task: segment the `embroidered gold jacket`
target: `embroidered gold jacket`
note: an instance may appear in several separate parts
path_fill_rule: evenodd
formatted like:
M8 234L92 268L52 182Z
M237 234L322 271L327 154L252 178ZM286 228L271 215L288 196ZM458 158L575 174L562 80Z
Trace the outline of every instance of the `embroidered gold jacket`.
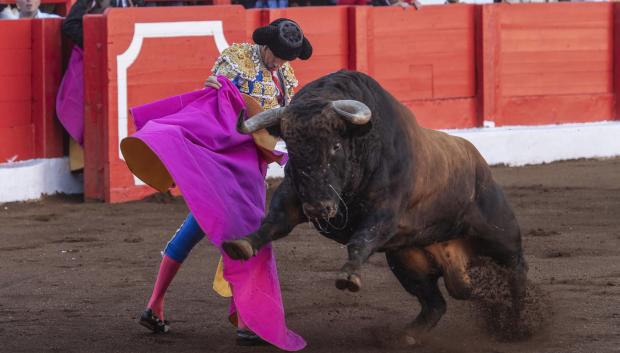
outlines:
M278 92L270 71L265 67L260 58L259 45L243 43L244 44L234 44L223 51L212 68L213 75L223 75L229 78L233 84L237 86L241 93L247 94L255 98L265 110L279 107L277 96ZM289 103L294 93L294 88L299 84L290 65L286 63L279 70L279 76L282 80L281 85L284 89L285 106Z

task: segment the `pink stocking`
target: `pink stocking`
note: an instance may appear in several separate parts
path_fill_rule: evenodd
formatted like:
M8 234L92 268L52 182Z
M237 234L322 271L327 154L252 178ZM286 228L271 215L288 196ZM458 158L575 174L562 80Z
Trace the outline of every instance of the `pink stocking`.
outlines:
M147 307L153 310L153 313L159 317L162 321L164 318L164 314L163 310L164 306L164 296L170 284L174 278L182 263L176 261L169 257L164 255L162 259L152 295L148 303Z

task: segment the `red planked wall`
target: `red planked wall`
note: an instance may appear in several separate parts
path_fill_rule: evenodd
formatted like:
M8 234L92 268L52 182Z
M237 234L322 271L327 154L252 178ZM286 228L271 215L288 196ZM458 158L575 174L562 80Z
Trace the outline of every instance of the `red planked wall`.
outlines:
M527 6L504 6L500 8L494 30L499 32L497 71L499 75L497 82L498 112L496 123L500 125L524 125L609 120L614 118L613 45L613 4L573 3L559 6L552 4L534 4Z
M60 20L13 20L0 22L0 38L10 38L11 40L0 40L0 111L2 115L0 122L0 163L10 160L26 160L34 158L62 157L63 151L62 130L55 118L55 97L57 88L60 82L62 53L61 51Z
M313 55L308 61L297 60L292 63L297 77L301 86L317 78L341 69L350 69L349 36L349 7L337 6L328 8L322 7L274 9L266 12L267 16L263 26L281 17L293 19L300 25L313 47Z
M434 128L461 128L482 126L484 120L500 125L530 125L614 120L620 115L616 97L620 89L620 3L558 3L548 4L428 6L419 11L390 8L349 7L294 8L266 10L245 10L238 6L193 7L177 8L172 12L167 8L112 9L105 15L87 16L85 22L86 131L85 196L113 202L140 198L153 192L147 186L138 186L118 155L119 131L117 60L131 46L135 23L222 20L227 43L250 41L253 29L280 17L289 17L300 23L314 47L313 59L293 63L301 85L338 69L360 70L374 77L399 100L412 109L423 126ZM61 76L61 49L60 20L18 20L0 22L0 36L14 40L0 42L0 109L4 113L0 123L0 163L16 155L18 160L62 156L63 133L54 116L55 95ZM135 61L127 68L127 106L131 107L201 87L219 53L211 36L191 36L166 38L144 38ZM129 133L134 131L130 118L126 122Z
M485 6L465 5L426 7L421 11L404 11L400 9L361 7L302 8L245 11L245 25L240 18L224 20L242 32L225 33L229 42L249 41L254 28L280 17L289 17L300 23L314 47L314 57L307 62L297 61L293 63L302 85L332 71L347 68L369 73L401 101L412 109L423 126L435 128L463 128L481 126L485 119L498 125L517 124L544 124L556 122L581 122L615 119L613 33L614 7L608 4L555 4L542 6L534 5L495 5ZM128 71L128 107L202 86L217 52L195 51L196 47L204 46L188 39L168 38L144 42L140 56ZM122 161L117 158L118 148L116 98L115 57L128 48L132 22L157 20L153 13L116 10L105 17L108 35L100 36L100 46L107 41L107 77L101 81L107 93L105 134L99 133L100 146L105 152L93 153L106 160L95 168L105 181L95 194L86 190L86 196L114 202L139 198L153 191L145 186L133 186L133 179ZM191 14L181 13L174 16L163 14L162 20L179 20ZM544 11L544 16L528 16L537 11ZM165 54L176 50L175 60ZM219 18L227 18L223 12L218 12Z
M140 198L154 192L147 185L136 185L133 176L119 156L119 128L117 64L120 56L127 51L134 38L134 23L169 23L191 21L222 21L224 34L228 44L244 42L246 37L245 12L241 6L177 7L172 14L166 7L142 9L109 9L104 16L98 15L85 17L85 30L86 100L85 140L86 144L85 169L85 197L95 199L105 199L108 203ZM126 71L127 107L137 106L156 100L197 89L201 89L219 53L212 36L189 36L168 37L170 31L162 31L153 38L146 37L142 40L138 55ZM124 122L130 135L135 129L130 117Z
M421 124L431 128L454 127L477 127L476 90L475 5L458 5L456 6L429 6L420 11L409 10L405 11L399 8L375 8L361 7L355 8L355 43L358 51L356 61L357 69L371 75L398 99L413 110Z
M32 95L31 78L32 69L31 58L32 51L31 42L31 21L14 21L4 21L0 27L0 38L11 38L15 40L0 40L0 83L0 111L4 112L0 121L0 161L4 162L8 159L16 158L21 159L29 159L34 157L33 127L30 108L30 103Z

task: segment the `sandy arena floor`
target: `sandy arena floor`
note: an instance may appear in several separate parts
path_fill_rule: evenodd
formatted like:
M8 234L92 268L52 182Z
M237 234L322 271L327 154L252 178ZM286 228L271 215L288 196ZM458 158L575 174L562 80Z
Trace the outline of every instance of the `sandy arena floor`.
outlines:
M417 300L405 292L388 269L383 254L375 254L364 268L364 288L357 294L339 291L334 287L335 272L343 263L347 252L343 247L322 237L307 225L299 226L289 237L275 244L289 326L308 339L307 352L379 352L566 353L572 352L595 353L620 352L620 158L601 161L576 161L520 168L494 167L495 177L504 187L521 223L530 279L550 297L552 305L545 309L553 313L549 324L528 341L514 343L498 342L481 329L468 303L448 299L448 311L425 346L413 349L388 348L378 345L371 333L386 325L403 325L414 318L419 308ZM0 352L278 352L274 347L236 347L233 329L226 320L227 300L218 297L210 288L217 257L215 249L206 240L197 246L174 282L167 296L167 317L172 323L173 333L159 336L150 334L135 322L149 296L160 259L160 251L187 213L183 200L157 196L145 201L114 205L82 202L74 197L51 197L41 202L0 204Z

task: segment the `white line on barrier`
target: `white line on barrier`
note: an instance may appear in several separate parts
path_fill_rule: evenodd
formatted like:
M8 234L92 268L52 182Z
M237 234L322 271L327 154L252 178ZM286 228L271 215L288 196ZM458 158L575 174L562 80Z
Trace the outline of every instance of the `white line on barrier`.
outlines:
M120 149L120 141L128 135L127 79L127 70L135 61L139 55L143 42L145 38L164 38L194 36L213 36L217 48L220 53L229 46L224 35L222 21L195 21L173 22L139 23L134 23L134 35L128 49L123 53L117 56L117 77L118 131L118 155L121 160L124 160ZM144 185L143 182L134 176L134 181L135 185Z

